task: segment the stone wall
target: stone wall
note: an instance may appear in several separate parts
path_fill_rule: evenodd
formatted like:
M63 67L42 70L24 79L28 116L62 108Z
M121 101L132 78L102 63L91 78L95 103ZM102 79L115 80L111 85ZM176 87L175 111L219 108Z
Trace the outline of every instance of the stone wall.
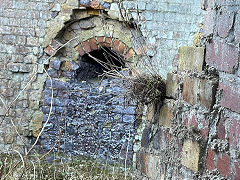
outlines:
M193 38L196 32L201 31L204 14L204 11L199 8L201 3L201 0L191 0L193 1L185 0L141 0L137 1L131 0L123 1L123 7L128 10L126 12L130 14L128 19L133 18L140 26L141 31L146 41L146 54L151 56L151 62L158 73L166 79L167 73L176 70L176 65L177 59L176 55L179 47L184 45L189 46L193 46Z
M124 88L120 85L124 83L121 79L89 77L83 81L75 76L71 81L65 82L54 79L51 87L51 81L47 80L45 89L44 90L44 100L41 105L41 109L43 113L43 123L48 122L41 137L39 149L43 152L51 150L55 143L58 142L60 146L56 146L53 151L63 152L70 155L78 155L106 160L106 161L111 162L114 160L120 162L127 162L128 164L132 164L133 153L133 141L135 141L135 137L139 122L136 118L136 105L129 101L130 100L126 97L120 95L124 93ZM52 110L51 107L52 91L53 87L53 97ZM48 120L48 118L51 110L52 114ZM76 64L79 68L82 68L81 65Z
M119 18L119 10L115 1L107 0L101 2L101 4L91 4L91 8L85 8L83 4L76 0L45 0L41 1L35 0L25 0L21 1L15 0L1 0L0 15L0 80L0 146L1 152L9 152L14 149L21 151L37 133L42 126L42 113L40 108L40 104L43 99L43 91L47 76L44 68L51 68L49 60L54 56L60 57L61 61L66 61L66 56L76 59L83 53L80 47L84 47L84 52L95 47L97 42L109 46L115 50L129 58L133 56L137 51L137 47L133 47L135 42L140 40L150 50L148 54L155 57L152 59L159 60L161 72L165 76L167 71L172 70L172 65L176 50L179 45L192 43L192 34L200 29L196 26L201 20L202 11L198 8L194 8L201 2L197 0L193 2L181 1L172 2L164 1L151 1L151 3L144 1L124 1L122 8L127 9L127 14L132 22L130 13L141 28L143 36L139 32L134 34L134 38L129 37L132 31L125 27L121 22L124 19ZM104 26L98 28L97 35L93 34L88 31L92 24L88 22L84 22L83 19L94 17L102 22L108 22L116 26L107 26L107 32ZM76 42L75 40L56 54L55 51L73 35L77 27L87 33L81 35L77 42L78 48L74 49L72 47ZM142 41L144 38L148 37L146 42ZM74 22L82 20L80 24ZM69 34L66 27L70 28ZM62 36L65 32L67 36ZM116 32L112 30L116 28ZM69 49L71 53L67 53ZM119 36L123 33L122 37Z
M239 171L240 139L239 132L240 128L240 101L239 56L238 25L239 6L239 2L235 1L222 1L206 0L202 2L202 8L207 11L205 18L202 43L203 47L190 47L184 46L179 48L179 55L177 72L167 74L167 97L162 107L158 109L158 104L148 106L146 112L145 128L143 132L140 151L137 155L137 168L143 175L142 179L233 179L240 179Z
M19 146L23 147L25 145L17 135L17 133L21 135L24 142L29 143L27 136L31 136L29 124L32 120L34 112L39 113L39 104L41 97L41 93L46 76L43 71L44 58L40 58L43 56L43 49L41 45L48 23L51 18L51 14L49 6L53 2L48 0L40 1L35 1L1 0L0 15L0 68L0 120L0 146L1 152L10 152L11 149L16 149L20 151Z

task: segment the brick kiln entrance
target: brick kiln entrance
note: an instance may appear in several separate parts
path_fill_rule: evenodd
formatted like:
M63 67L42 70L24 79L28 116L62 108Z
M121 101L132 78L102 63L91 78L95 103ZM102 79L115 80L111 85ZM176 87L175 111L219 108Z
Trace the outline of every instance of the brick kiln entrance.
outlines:
M41 108L44 114L44 124L47 120L51 105L51 94L53 91L52 112L49 122L41 137L41 144L44 151L50 150L57 141L59 145L54 148L54 151L63 152L75 155L81 155L110 160L116 160L124 162L126 158L129 164L132 163L133 153L133 143L138 125L136 119L136 105L124 96L123 80L104 76L104 71L116 70L126 74L121 69L125 67L125 57L107 47L101 47L100 49L92 51L82 56L76 61L61 61L56 59L51 61L48 73L54 79L51 88L51 81L47 79L44 91L44 100ZM69 80L65 80L66 76Z
M75 155L81 155L104 159L123 161L127 160L130 165L133 161L134 154L133 148L138 126L136 118L136 105L123 96L125 91L121 86L124 82L123 80L104 76L104 71L110 71L114 69L122 73L127 72L121 72L122 68L129 65L129 62L133 62L136 54L134 46L132 42L139 42L140 34L135 31L125 24L116 20L110 19L88 14L86 10L74 10L70 20L66 21L61 28L51 29L47 32L47 36L50 43L46 44L45 52L52 57L49 63L48 75L52 78L47 80L44 88L41 109L44 115L43 124L47 121L52 105L52 113L41 137L41 146L44 151L50 150L58 142L53 151L57 151ZM52 104L51 104L51 97L53 93Z

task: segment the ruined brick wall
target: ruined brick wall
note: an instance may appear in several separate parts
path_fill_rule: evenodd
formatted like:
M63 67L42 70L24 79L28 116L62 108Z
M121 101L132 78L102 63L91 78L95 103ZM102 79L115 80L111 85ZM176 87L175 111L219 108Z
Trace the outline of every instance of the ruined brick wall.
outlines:
M152 57L151 61L157 72L161 75L166 79L167 73L176 70L176 55L179 47L185 45L189 46L193 45L193 37L196 32L200 31L203 20L204 15L204 11L199 8L201 1L199 0L191 0L193 1L185 0L143 0L137 1L131 0L123 1L123 7L128 10L126 11L130 14L129 19L131 17L139 23L141 31L146 40L146 54Z
M130 30L120 25L122 20L119 16L119 11L116 3L111 1L101 5L105 9L110 18L105 19L106 12L104 15L96 11L92 11L84 7L79 5L80 1L74 0L67 0L25 1L11 0L9 1L1 0L0 15L0 80L0 121L1 125L0 130L0 148L2 152L8 152L13 149L21 147L25 147L24 143L29 144L29 141L38 134L42 127L43 115L40 105L43 101L43 91L47 76L42 67L52 68L49 59L49 55L54 55L53 50L59 46L52 40L56 38L62 43L66 42L74 36L74 33L70 32L68 28L72 25L71 29L78 27L86 30L85 34L81 35L77 42L73 42L57 55L58 60L65 61L67 56L76 59L75 52L78 52L77 57L85 53L81 50L87 51L96 46L96 42L108 45L116 51L125 55L126 59L131 57L138 51L133 42L146 37L144 45L147 49L146 53L151 56L155 66L159 68L161 74L166 78L166 74L173 69L177 48L181 45L192 45L192 35L199 30L198 23L201 23L203 11L199 8L200 1L166 1L123 1L123 7L127 12L130 22L132 17L140 27L142 34L138 34L136 39L130 37ZM86 18L92 18L97 16L101 22L101 18L108 22L117 24L106 29L98 24L97 30L97 34L90 33L91 23L87 22L77 23L79 21ZM59 37L59 33L61 35L65 33L64 37ZM109 39L113 33L113 38ZM74 49L75 45L79 45ZM123 36L120 35L124 32Z
M177 67L177 71L167 75L167 96L163 106L159 109L158 104L147 106L146 113L145 128L143 131L140 150L137 156L137 167L144 176L143 179L180 179L239 179L240 161L240 135L240 98L239 59L239 1L224 1L204 0L202 3L202 8L207 11L205 18L202 43L203 47L190 47L184 46L179 48L179 57Z
M1 0L0 15L0 94L0 146L1 152L8 152L12 149L18 149L19 146L23 146L24 144L17 135L17 131L21 135L23 140L28 143L27 135L31 137L29 124L32 120L32 115L39 110L39 103L41 96L41 92L43 88L43 82L46 76L43 72L42 68L44 59L42 58L43 54L43 50L41 46L41 43L45 34L45 30L48 24L48 20L52 17L48 6L53 2L48 0L36 1ZM25 85L31 80L28 86Z

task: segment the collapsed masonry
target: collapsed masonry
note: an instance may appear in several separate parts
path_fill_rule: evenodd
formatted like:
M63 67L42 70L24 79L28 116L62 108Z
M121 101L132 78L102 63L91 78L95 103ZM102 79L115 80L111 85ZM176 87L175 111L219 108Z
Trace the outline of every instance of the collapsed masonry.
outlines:
M157 22L161 20L160 11L154 1L126 2L132 17L124 19L118 9L118 4L109 0L97 1L82 1L68 0L58 4L50 3L52 12L44 17L44 13L49 4L44 1L38 3L39 11L31 11L29 25L35 28L23 27L13 19L3 25L4 36L0 37L5 44L1 46L2 59L1 80L1 106L0 110L1 130L0 144L2 153L15 148L21 151L23 147L27 148L22 141L29 142L38 135L43 125L47 120L51 105L51 97L53 92L52 115L38 145L46 149L51 148L58 137L62 136L61 150L75 154L88 154L105 158L110 156L114 159L118 155L136 163L136 167L142 174L141 179L175 179L197 179L206 178L239 179L240 140L239 135L240 126L239 67L239 3L235 1L224 1L202 0L202 7L206 12L203 33L202 47L180 47L179 51L177 68L165 68L164 64L170 67L169 63L174 64L173 56L166 58L171 60L160 62L162 71L167 72L173 69L178 69L167 75L167 97L160 109L158 104L152 104L145 108L140 126L137 115L135 104L124 103L124 99L116 97L122 90L119 86L109 87L109 83L122 84L113 79L96 80L96 71L101 74L102 68L88 60L83 61L87 54L96 51L112 50L116 56L127 59L134 64L138 58L146 54L152 58L160 58L159 53L175 54L170 49L190 42L189 37L181 37L181 33L187 34L186 28L175 22L171 22L171 13L178 9L194 6L184 1L177 5L165 1L160 3L170 9L164 16L165 23L173 29L177 26L183 32L174 31L166 38L165 30L160 32ZM138 19L144 26L140 27L144 36L149 36L148 43L144 48L138 46L139 42L143 45L142 34L132 28L135 24L121 23L132 18ZM20 7L19 14L24 6L21 2L9 1L3 1L3 8L11 7L16 9ZM195 38L195 45L199 45L202 34L200 31ZM110 92L99 99L95 98L103 92ZM173 20L183 19L180 12ZM15 98L19 89L23 90L16 101ZM97 117L99 122L93 122L91 117ZM86 77L94 80L85 83ZM14 128L8 124L13 120ZM45 24L50 15L52 20ZM106 103L111 99L110 108ZM81 115L78 107L84 110ZM91 107L93 104L98 106L102 108ZM133 12L135 2L137 10ZM22 135L21 140L16 132ZM44 73L44 67L49 70ZM53 80L48 79L48 74ZM36 20L41 14L40 20ZM113 135L113 139L107 138ZM13 36L16 32L18 37ZM160 45L155 48L154 44Z

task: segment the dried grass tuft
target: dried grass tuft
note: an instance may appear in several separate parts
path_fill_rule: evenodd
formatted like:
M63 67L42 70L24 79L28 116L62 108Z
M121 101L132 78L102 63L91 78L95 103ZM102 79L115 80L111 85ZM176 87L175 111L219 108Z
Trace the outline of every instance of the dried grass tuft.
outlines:
M165 82L160 75L155 74L153 75L149 75L143 74L132 78L127 82L129 82L129 86L127 87L128 93L129 96L138 103L140 103L145 105L153 102L157 102L162 100L163 99L164 99L166 92L166 86Z

